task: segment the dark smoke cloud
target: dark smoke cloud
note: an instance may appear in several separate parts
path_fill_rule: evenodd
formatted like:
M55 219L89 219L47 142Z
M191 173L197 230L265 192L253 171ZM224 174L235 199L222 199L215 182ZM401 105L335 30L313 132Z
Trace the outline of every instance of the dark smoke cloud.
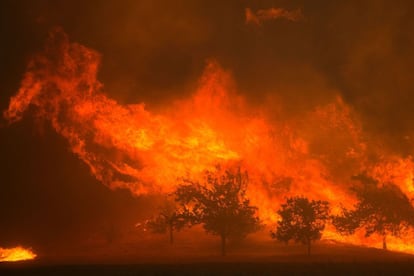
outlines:
M246 20L246 24L253 24L260 25L265 21L280 19L285 19L291 21L297 21L301 19L303 15L302 14L301 10L288 11L281 8L272 8L274 7L267 9L261 9L256 12L253 12L250 8L246 8L245 13Z
M329 12L315 18L315 27L321 27L314 35L315 53L314 65L322 69L333 85L337 87L346 101L350 104L361 114L364 121L364 129L381 138L387 146L403 154L412 154L412 126L414 115L412 107L414 85L411 79L411 73L413 69L413 35L412 30L414 26L413 13L413 5L411 1L347 1L341 3L337 2L329 7Z

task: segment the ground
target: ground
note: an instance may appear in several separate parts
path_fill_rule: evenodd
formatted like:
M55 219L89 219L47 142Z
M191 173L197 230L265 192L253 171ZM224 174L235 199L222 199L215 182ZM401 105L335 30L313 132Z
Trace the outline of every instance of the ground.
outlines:
M219 254L219 247L211 241L197 248L190 246L186 243L180 243L171 246L167 243L157 243L153 241L133 246L131 243L126 249L113 245L94 249L96 253L92 256L90 251L78 252L77 257L75 254L63 256L41 256L33 261L0 264L0 275L128 275L334 275L414 275L414 255L386 251L379 249L354 246L325 241L314 245L312 257L306 256L306 247L299 245L287 245L268 242L246 242L230 244L228 256L222 258Z

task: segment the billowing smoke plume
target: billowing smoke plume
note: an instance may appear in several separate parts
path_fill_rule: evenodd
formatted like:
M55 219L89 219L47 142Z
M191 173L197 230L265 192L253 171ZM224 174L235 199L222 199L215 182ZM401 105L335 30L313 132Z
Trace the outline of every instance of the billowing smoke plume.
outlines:
M281 8L275 8L263 9L256 11L258 12L253 12L250 8L246 8L245 13L246 20L246 24L253 24L260 25L265 21L279 19L285 19L291 21L296 21L300 20L303 16L301 10L288 11Z

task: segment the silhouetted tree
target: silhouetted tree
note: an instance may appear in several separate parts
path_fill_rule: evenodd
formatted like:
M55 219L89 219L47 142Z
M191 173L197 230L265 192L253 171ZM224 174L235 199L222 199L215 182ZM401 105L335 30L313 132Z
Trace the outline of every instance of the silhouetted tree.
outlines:
M327 201L314 200L310 201L304 197L289 197L277 212L280 217L275 232L271 232L272 239L273 238L287 243L288 241L293 240L307 245L308 255L311 253L311 242L320 239L327 219L329 218L329 205Z
M221 246L222 256L226 255L226 243L229 238L234 237L243 238L248 234L257 231L261 226L259 218L256 216L257 208L251 205L249 200L246 196L246 189L248 182L248 177L247 173L242 173L240 169L229 171L220 174L219 169L215 172L207 171L203 183L188 181L179 187L176 192L177 200L187 206L191 206L192 216L197 218L197 222L202 224L207 233L220 236L221 240Z
M170 200L166 200L164 204L160 209L159 213L154 217L146 222L146 226L151 232L155 233L164 234L168 232L169 236L169 240L171 244L174 242L174 231L179 231L186 226L192 226L194 220L187 209L183 206L178 205L174 202Z
M414 209L410 201L404 193L395 185L390 183L381 185L375 180L365 175L359 175L354 178L360 181L362 185L353 188L358 200L353 209L350 210L343 208L341 215L333 216L332 219L333 224L341 234L353 234L355 230L361 228L365 229L365 234L367 238L376 232L383 237L383 249L387 250L387 245L386 241L387 235L400 236L401 232L408 227L413 224L414 216Z

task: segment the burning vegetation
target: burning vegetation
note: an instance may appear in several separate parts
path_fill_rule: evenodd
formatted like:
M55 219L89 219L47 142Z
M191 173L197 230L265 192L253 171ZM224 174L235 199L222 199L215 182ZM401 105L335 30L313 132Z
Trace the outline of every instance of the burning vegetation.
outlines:
M238 91L230 72L222 68L216 60L209 60L194 92L187 98L177 99L160 109L152 110L143 103L121 104L108 96L103 85L97 78L101 57L99 53L83 45L72 42L62 30L58 29L51 32L44 51L31 58L17 95L12 97L4 116L10 123L16 123L26 114L51 124L55 131L66 139L72 152L87 165L92 175L110 189L128 189L135 197L150 194L169 194L171 198L155 217L145 222L145 227L156 233L168 233L172 244L174 239L174 233L186 227L201 225L205 231L220 238L222 254L226 255L226 245L229 238L242 238L265 227L272 227L272 237L284 242L295 241L307 244L310 255L311 242L322 238L348 243L377 247L382 243L384 248L414 253L414 243L408 243L400 237L414 237L413 179L414 165L411 157L401 158L390 153L363 128L357 113L338 94L330 102L288 118L271 109L283 103L270 101L267 106L258 107L249 103ZM300 14L274 10L268 12L260 11L256 14L245 11L253 22L281 17L296 21ZM7 251L0 251L3 260L17 258ZM30 258L35 258L34 254L19 248Z
M12 262L28 260L35 259L37 255L30 249L28 249L18 246L20 247L8 248L0 248L0 262Z

